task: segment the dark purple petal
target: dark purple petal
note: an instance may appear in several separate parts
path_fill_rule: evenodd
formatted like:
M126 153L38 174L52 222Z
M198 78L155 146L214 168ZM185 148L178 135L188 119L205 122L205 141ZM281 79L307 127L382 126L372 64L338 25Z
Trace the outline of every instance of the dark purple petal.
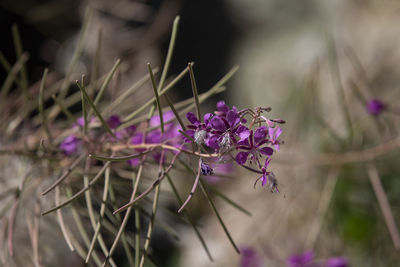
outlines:
M325 262L325 266L328 267L348 267L349 265L347 259L342 257L332 257L334 258L330 258Z
M264 148L260 148L259 151L260 153L264 155L271 156L273 153L274 152L272 148L268 147L262 147Z
M244 152L242 151L238 153L235 158L236 162L240 165L244 165L246 162L249 154L248 152Z
M121 124L121 120L120 120L119 116L115 115L111 115L107 121L108 124L111 129L115 129L116 128Z
M211 120L211 124L212 128L214 128L216 130L223 132L225 132L227 128L224 122L220 117L216 116L214 116Z
M190 123L191 123L195 125L199 124L201 122L198 119L192 112L188 112L186 115L186 116Z
M211 175L213 174L213 170L207 163L202 160L201 161L201 173L204 175Z
M206 113L203 118L204 122L206 126L209 124L210 120L213 115L210 113Z
M267 130L266 126L262 126L258 128L254 133L254 142L257 144L264 140L265 139L267 134Z
M229 111L229 107L226 105L224 101L218 101L216 106L218 111L223 112L227 112Z
M240 122L240 118L237 112L236 112L232 110L231 110L227 112L226 117L226 118L228 122L230 127L232 128Z
M210 136L206 142L206 144L207 146L216 150L219 149L219 144L218 140L220 136L215 134L215 135Z

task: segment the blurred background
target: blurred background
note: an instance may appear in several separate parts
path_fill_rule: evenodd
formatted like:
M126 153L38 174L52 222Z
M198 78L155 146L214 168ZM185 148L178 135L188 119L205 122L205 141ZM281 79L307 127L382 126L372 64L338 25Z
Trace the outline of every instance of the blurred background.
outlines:
M288 256L313 250L318 261L337 256L346 257L352 266L397 266L400 258L396 245L397 229L400 217L399 142L390 142L399 136L400 58L400 2L393 0L337 0L333 1L257 0L249 1L227 0L112 1L100 0L81 1L51 0L10 1L2 0L0 4L0 51L9 62L16 62L11 30L13 23L18 25L24 48L30 55L27 63L28 79L33 84L40 80L44 67L49 67L55 77L65 76L79 36L86 7L93 8L92 19L88 27L82 55L73 73L76 77L91 71L100 29L102 48L98 73L107 73L117 58L121 58L122 64L115 87L126 88L147 73L146 63L151 62L153 66L162 66L167 51L172 23L176 15L181 15L177 42L171 65L170 75L176 75L191 61L195 62L196 79L200 92L205 92L236 64L241 68L229 83L227 92L203 105L203 110L213 111L217 99L223 99L229 104L240 108L266 106L272 107L270 118L278 117L286 120L281 137L285 142L271 166L278 180L280 193L272 194L266 188L252 187L256 176L235 168L231 174L233 179L222 179L215 182L219 189L251 212L252 216L241 213L220 199L216 199L218 209L238 247L252 249L259 259L255 266L285 266ZM179 241L174 240L161 233L156 238L153 252L164 266L239 266L243 256L236 254L215 217L204 203L204 199L199 198L190 207L197 219L216 262L211 263L190 227L179 224ZM173 96L175 101L191 97L190 80L186 79L178 84ZM135 94L122 110L130 110L133 105L139 105L153 93L148 86L148 90ZM383 105L382 112L374 113L367 108L369 101L377 98ZM68 251L62 243L59 253L60 257L68 257ZM393 220L384 218L382 211L390 209ZM6 71L0 70L0 82L6 78ZM387 202L378 201L377 196L382 193ZM395 222L393 230L388 230L388 221ZM381 183L373 186L376 176ZM375 149L385 144L383 150Z

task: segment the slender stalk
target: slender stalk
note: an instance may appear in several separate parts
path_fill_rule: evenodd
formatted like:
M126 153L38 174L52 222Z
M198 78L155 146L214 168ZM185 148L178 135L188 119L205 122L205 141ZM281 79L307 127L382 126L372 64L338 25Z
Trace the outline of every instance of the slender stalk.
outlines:
M201 116L199 98L198 93L197 86L194 75L193 68L193 62L192 62L188 64L190 77L192 88L193 95L195 102L195 106L197 115L199 120L202 121L202 117Z
M129 121L133 119L135 116L139 114L145 109L151 105L156 101L155 97L153 97L153 98L146 102L146 103L123 119L124 123L120 125L117 129L122 129L127 127L131 124L130 123ZM168 84L165 88L160 91L159 96L160 97L172 88L187 74L189 68L185 68L179 75Z
M12 32L14 45L16 51L17 59L21 58L23 54L23 48L21 39L18 27L15 23L12 27ZM28 88L28 77L26 67L24 62L21 68L20 77L20 82L21 88L20 88L22 91L26 102L28 102L30 98L29 95L27 88Z
M189 202L193 196L194 194L200 179L201 169L201 164L202 160L203 159L199 158L198 163L197 173L195 179L195 181L192 187L192 189L187 198L180 208L179 207L178 213L181 213L182 211Z
M63 101L66 96L67 96L71 77L78 63L82 53L87 33L88 27L90 23L92 14L92 12L91 8L87 8L85 13L83 22L82 26L78 39L77 44L73 53L72 58L67 70L66 75L62 82L61 87L59 91L60 92L59 97L59 101Z
M95 232L92 239L87 256L85 262L86 263L90 262L89 261L95 245L96 239L97 239L102 225L102 221L104 217L105 206L107 199L109 187L110 173L110 168L108 167L105 172L105 180L103 190L102 203L100 209L100 216L96 225Z
M65 179L68 177L68 176L76 167L85 156L85 154L83 154L79 156L68 168L53 184L42 193L42 196L46 195L48 193L52 190L58 185Z
M102 30L103 29L99 28L98 32L96 48L93 62L91 70L90 80L90 84L93 85L93 91L95 91L95 83L99 73L99 69L100 55L102 44Z
M117 69L120 64L120 59L118 59L115 63L111 70L107 76L96 97L94 101L94 105L97 106L100 101L100 100L103 95L106 88L110 82L114 75ZM89 118L91 116L93 111L91 109L88 114Z
M183 211L183 214L187 220L194 230L202 245L206 253L210 260L210 261L214 261L213 260L212 256L206 244L204 239L201 234L194 222L193 220L186 211ZM177 190L172 180L168 174L167 177L167 178L174 193L178 202L178 204L182 206L183 202L179 195Z
M129 88L126 90L119 96L109 105L104 109L103 114L108 114L117 107L125 100L127 99L129 95L133 94L133 93L144 85L150 78L150 74L148 74L142 78ZM158 73L159 69L160 68L154 68L153 71L154 74Z
M127 223L132 209L133 208L129 207L125 214L122 222L109 252L109 255L107 255L106 259L103 264L104 267L107 264L108 260L113 254L119 241ZM135 184L131 197L132 201L135 197L139 184L140 179L142 175L143 166L143 162L139 167L135 182ZM139 247L134 248L139 250Z
M98 110L93 102L87 94L87 93L82 85L81 86L77 80L76 83L83 94L84 97L89 104L96 115L99 119L102 125L107 132L114 137L115 137L115 135L111 130L109 126L104 119Z
M18 60L14 65L7 76L7 77L3 84L1 88L0 95L0 103L3 103L5 98L9 92L14 81L16 80L18 72L20 71L29 57L28 53L24 53ZM36 102L35 105L36 107Z
M171 61L174 49L177 36L179 22L181 17L177 16L176 17L174 20L173 25L171 36L171 37L167 54L160 80L158 89L159 91L163 88Z
M159 182L155 188L154 199L153 197L152 213L150 219L150 221L148 226L144 247L144 251L141 257L140 264L138 266L143 267L145 259L147 255L154 227L155 218L158 205L159 196L160 192L160 184ZM159 168L158 173L159 171L159 178L162 174L163 170L163 164L165 153L162 149L159 164Z
M155 96L156 102L158 108L160 120L161 130L162 135L164 132L164 123L163 114L159 97L159 94L155 80L150 63L147 63L148 70L150 75Z
M65 107L61 101L60 102L54 93L52 96L52 98L56 104L57 105L58 105L60 109L69 120L72 124L75 120L71 112Z
M57 216L60 227L64 238L68 246L71 251L74 251L74 248L71 242L69 234L69 230L67 233L67 229L65 225L61 210L57 210ZM60 201L60 190L58 186L55 189L55 204L58 205L59 205Z
M102 168L96 176L91 180L89 184L76 193L71 197L62 203L42 213L42 216L50 213L54 211L58 210L63 207L67 205L76 199L80 197L96 183L104 172L106 168L110 165L110 162L106 162Z
M376 168L372 163L367 165L367 170L370 181L376 196L386 224L393 242L394 246L397 250L400 249L400 237L398 229L395 222L393 214L391 210L390 204L387 198L387 196L381 183L381 180Z
M47 67L44 71L41 82L40 86L39 97L39 112L42 118L42 125L47 136L50 142L50 144L53 144L53 139L50 132L47 122L47 117L45 113L44 106L44 91L45 83L48 71Z

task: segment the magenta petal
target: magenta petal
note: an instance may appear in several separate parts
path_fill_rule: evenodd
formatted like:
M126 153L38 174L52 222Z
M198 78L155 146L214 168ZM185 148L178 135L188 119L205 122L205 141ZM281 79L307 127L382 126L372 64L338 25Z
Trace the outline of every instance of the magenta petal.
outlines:
M232 127L236 125L240 122L240 118L237 112L236 112L232 110L231 110L227 112L226 117L227 120L230 126Z
M264 148L260 148L259 151L261 154L271 156L273 153L274 152L272 148L268 147L262 147Z
M150 127L155 127L160 126L160 117L159 115L155 115L150 119L149 124ZM174 113L172 111L168 111L163 113L163 121L164 123L174 118Z
M248 128L244 126L239 126L237 131L236 132L237 136L238 134L240 138L239 142L242 141L246 140L250 135L250 130L248 130Z
M330 258L325 262L325 266L330 267L348 267L348 262L346 258L338 257L332 257L334 258Z
M127 160L126 163L131 166L134 167L138 166L140 162L140 159L138 158L132 158L134 159Z
M206 143L208 147L215 149L219 149L219 145L218 140L219 136L217 135L212 135L207 141L207 143Z
M210 113L206 113L203 118L205 124L208 125L212 116L214 116Z
M226 131L226 126L224 122L220 117L216 116L214 116L211 120L211 126L216 130L224 132Z
M314 253L311 251L309 251L302 254L297 255L293 255L288 259L287 263L289 267L296 267L303 266L307 266L312 262L314 258Z
M264 140L267 134L267 130L266 126L262 126L258 128L254 133L254 141L255 143L259 143Z
M228 107L225 103L224 101L218 101L216 106L218 111L224 112L228 112L229 108Z
M266 174L263 174L261 178L262 183L262 187L263 185L264 187L267 182L267 179Z
M111 115L107 121L108 124L111 129L115 129L116 128L121 124L121 120L120 120L119 116L115 115Z
M195 125L199 123L200 123L198 119L192 112L188 112L186 115L186 116L190 123L195 124Z
M141 144L143 141L143 133L139 132L135 134L134 134L130 141L131 144Z
M235 159L238 164L243 165L246 163L249 153L248 152L244 152L242 151L237 154Z

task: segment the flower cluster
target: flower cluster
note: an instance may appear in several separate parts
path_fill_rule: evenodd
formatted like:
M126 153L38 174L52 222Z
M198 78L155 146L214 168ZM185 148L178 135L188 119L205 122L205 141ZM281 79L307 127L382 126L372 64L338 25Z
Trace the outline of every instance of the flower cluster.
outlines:
M162 132L160 125L160 116L156 115L150 118L145 127L141 125L132 125L119 131L118 129L122 122L118 115L111 115L106 121L114 135L107 134L103 140L110 143L121 143L134 145L135 152L143 152L147 150L146 145L162 144L177 149L171 152L177 153L186 143L192 143L208 152L210 161L215 165L215 158L222 164L231 159L237 164L262 175L256 180L254 186L260 180L262 186L268 185L271 192L279 192L276 179L274 173L268 170L273 154L278 151L282 142L279 138L282 132L281 128L276 124L285 122L279 119L271 120L264 117L262 113L271 109L261 108L239 110L235 107L229 108L224 101L218 101L216 112L204 114L203 118L198 118L191 112L186 113L186 117L190 123L184 133L175 121L175 114L171 111L163 112L164 127ZM73 155L84 144L83 140L76 135L70 135L62 141L60 147L66 155ZM209 176L213 174L213 167L201 157L199 171L203 176ZM159 149L151 151L151 155L157 163L161 158L161 153ZM140 162L141 158L134 158L127 161L130 166L137 166ZM81 129L84 123L82 118L79 118L74 126ZM89 122L95 120L91 118Z
M189 142L191 141L199 145L203 145L220 155L230 155L240 165L262 174L256 181L261 180L262 186L268 185L272 192L279 192L277 188L277 182L273 173L267 170L268 166L275 151L279 150L281 142L279 138L282 132L281 128L275 124L285 122L279 119L270 120L261 115L264 111L271 110L267 108L258 108L254 110L247 109L239 111L235 106L231 109L222 101L217 102L217 109L213 114L209 113L205 114L202 121L189 111L186 116L191 124L187 126L185 141ZM255 166L255 169L246 165L248 163ZM249 124L245 117L250 116Z

